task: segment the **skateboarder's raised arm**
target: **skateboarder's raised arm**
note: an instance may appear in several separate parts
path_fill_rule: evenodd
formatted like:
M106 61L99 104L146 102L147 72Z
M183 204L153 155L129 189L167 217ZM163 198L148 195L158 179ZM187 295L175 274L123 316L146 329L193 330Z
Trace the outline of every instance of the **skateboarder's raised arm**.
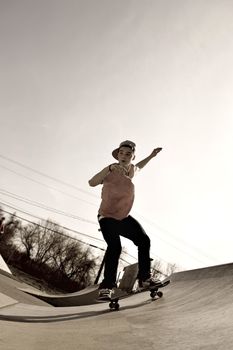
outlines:
M161 148L158 148L154 149L150 155L141 161L136 164L136 168L137 166L140 170L141 169L153 158L163 149Z
M94 187L103 183L104 178L107 176L110 171L110 166L107 166L98 173L91 178L88 182L91 187Z

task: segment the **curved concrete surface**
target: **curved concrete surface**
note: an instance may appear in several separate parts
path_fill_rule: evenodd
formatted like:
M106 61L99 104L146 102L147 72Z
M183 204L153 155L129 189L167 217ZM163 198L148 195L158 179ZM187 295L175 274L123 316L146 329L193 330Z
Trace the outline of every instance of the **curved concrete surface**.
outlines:
M0 274L0 293L1 293L22 303L38 305L42 306L49 305L43 301L36 298L21 291L20 288L25 288L29 285L16 281L18 280L13 276L6 273L3 274ZM1 306L1 302L0 300L0 304Z
M151 301L148 292L140 293L121 300L121 308L119 312L110 312L107 304L97 304L74 307L57 308L19 303L0 308L0 325L2 333L0 340L4 350L17 349L32 350L49 349L63 350L67 347L71 350L82 349L88 350L99 349L103 350L111 348L129 350L135 349L186 350L231 350L233 341L232 327L233 321L233 305L232 301L233 287L233 264L228 264L208 268L176 273L171 277L172 283L163 289L164 297L155 301Z
M98 287L99 286L95 285L94 286L90 286L80 291L74 293L60 294L52 294L44 293L38 290L26 287L27 288L18 288L22 291L42 300L54 306L62 307L69 306L76 306L94 304L96 303L96 298L98 294Z
M10 274L12 274L12 273L5 261L1 255L0 253L0 270L4 271Z
M17 304L18 302L18 301L14 299L9 297L2 293L0 293L0 308L5 307L11 305Z

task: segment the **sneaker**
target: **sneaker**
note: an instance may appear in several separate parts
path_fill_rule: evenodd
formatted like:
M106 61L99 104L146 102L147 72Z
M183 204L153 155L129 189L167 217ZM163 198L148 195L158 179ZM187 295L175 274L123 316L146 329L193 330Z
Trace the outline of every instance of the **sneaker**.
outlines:
M162 283L160 279L152 277L149 278L144 281L140 281L139 284L139 286L141 290L149 290L154 288L158 286Z
M101 288L103 289L99 289L98 300L107 300L111 299L112 295L113 297L114 291L112 289L106 288Z

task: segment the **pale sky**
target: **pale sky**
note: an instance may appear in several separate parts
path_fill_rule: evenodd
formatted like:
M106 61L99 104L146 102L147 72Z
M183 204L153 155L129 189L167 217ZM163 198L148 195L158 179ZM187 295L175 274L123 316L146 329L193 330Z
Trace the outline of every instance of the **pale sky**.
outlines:
M223 263L232 262L233 228L232 218L233 178L232 152L233 148L233 66L233 2L229 0L142 0L82 0L19 0L0 0L0 110L1 132L0 167L0 201L42 218L50 218L62 225L98 238L89 242L105 247L96 219L100 198L101 187L92 189L88 185L89 178L109 164L114 162L110 152L126 139L136 142L136 162L146 157L155 147L163 147L163 151L144 168L135 178L136 196L132 214L146 230L152 241L152 257L157 257L186 269ZM26 199L69 214L62 215L25 203ZM124 241L129 253L136 256L136 247ZM48 178L21 166L17 162L53 178ZM17 212L20 216L33 220L30 216ZM66 186L62 181L76 187ZM20 196L20 201L12 197ZM12 211L9 206L4 209Z

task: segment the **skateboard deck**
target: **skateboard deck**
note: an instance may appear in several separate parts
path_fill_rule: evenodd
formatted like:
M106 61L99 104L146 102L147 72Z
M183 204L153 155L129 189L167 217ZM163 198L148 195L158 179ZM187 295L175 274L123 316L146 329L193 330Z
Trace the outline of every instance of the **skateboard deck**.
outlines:
M115 289L114 292L114 296L113 294L111 298L97 299L95 300L100 303L109 302L109 306L110 310L114 311L118 311L120 307L119 300L130 296L133 293L128 293L125 291L119 289ZM161 284L160 284L155 287L142 291L145 292L149 292L152 299L153 300L154 300L163 296L163 292L158 289L163 288L167 286L170 282L170 280L164 280L166 281L162 281Z

